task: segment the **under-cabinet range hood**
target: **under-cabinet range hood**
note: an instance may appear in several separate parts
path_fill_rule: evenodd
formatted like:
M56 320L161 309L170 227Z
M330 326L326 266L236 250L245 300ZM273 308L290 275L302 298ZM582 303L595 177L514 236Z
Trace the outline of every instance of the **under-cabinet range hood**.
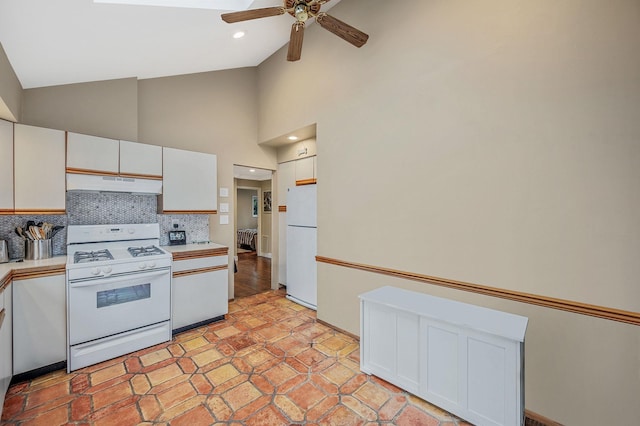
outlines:
M112 176L88 175L71 173L67 173L66 178L67 191L82 191L105 192L140 193L141 194L153 194L157 195L162 193L162 180Z

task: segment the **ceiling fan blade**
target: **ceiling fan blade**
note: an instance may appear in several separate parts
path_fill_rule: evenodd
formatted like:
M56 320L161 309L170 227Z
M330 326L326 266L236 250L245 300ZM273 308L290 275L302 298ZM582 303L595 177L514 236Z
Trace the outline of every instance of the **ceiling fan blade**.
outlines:
M270 7L264 8L252 9L244 11L233 12L227 13L221 15L222 20L228 23L232 23L255 19L274 16L281 15L285 13L284 7Z
M322 27L357 47L363 46L368 40L369 36L363 32L347 24L340 20L325 13L320 13L316 18L316 20Z
M298 61L301 57L301 52L303 43L304 33L304 22L295 22L292 26L290 39L288 48L287 61Z

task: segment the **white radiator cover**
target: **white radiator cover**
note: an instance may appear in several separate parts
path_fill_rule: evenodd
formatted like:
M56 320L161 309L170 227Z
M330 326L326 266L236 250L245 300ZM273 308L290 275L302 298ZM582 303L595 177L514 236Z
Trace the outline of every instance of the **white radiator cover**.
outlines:
M505 426L524 425L524 339L528 318L455 301L387 286L360 295L361 313L360 331L361 371L375 375L420 397L476 425Z

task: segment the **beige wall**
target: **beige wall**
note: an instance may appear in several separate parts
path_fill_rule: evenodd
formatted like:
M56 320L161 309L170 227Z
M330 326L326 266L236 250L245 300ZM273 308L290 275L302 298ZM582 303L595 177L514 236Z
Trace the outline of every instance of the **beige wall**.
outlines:
M1 43L0 44L0 118L15 122L21 120L22 87L10 63Z
M234 192L233 164L245 164L268 169L276 169L276 157L274 148L257 146L257 71L254 67L232 70L144 80L139 81L138 117L139 141L203 152L216 153L218 163L218 187L229 187L231 198L229 202L235 197ZM232 248L235 243L235 221L233 213L229 215L230 224L219 225L219 214L210 216L210 226L211 240ZM233 298L233 263L230 255L229 282L229 295Z
M136 78L129 78L96 82L84 83L29 89L23 91L23 116L21 122L33 125L117 139L138 141L138 83Z
M246 189L238 188L237 191L236 205L237 229L247 229L245 228L257 229L258 225L258 218L252 216L252 196L258 196L259 190Z
M144 80L127 79L66 85L24 90L24 123L96 135L216 154L218 162L218 186L234 191L233 164L245 164L274 170L277 166L275 148L257 146L257 70L253 68L240 69ZM210 239L233 248L235 240L234 216L230 215L230 225L220 225L218 215L210 215ZM231 255L229 274L229 295L233 298L233 259ZM220 202L232 202L235 194L228 199L221 199Z
M640 121L636 118L640 105L640 49L640 17L637 0L593 1L442 1L404 0L401 8L412 13L400 13L398 3L385 0L352 0L340 2L330 13L372 35L365 47L357 49L315 25L306 32L301 62L286 63L284 48L259 66L259 140L265 141L311 122L317 123L318 157L318 254L326 257L640 312L640 226ZM526 348L526 407L568 425L634 424L640 416L640 327L627 325L388 278L320 263L318 267L318 318L358 334L358 294L387 283L529 316ZM296 114L282 114L285 105L295 107Z

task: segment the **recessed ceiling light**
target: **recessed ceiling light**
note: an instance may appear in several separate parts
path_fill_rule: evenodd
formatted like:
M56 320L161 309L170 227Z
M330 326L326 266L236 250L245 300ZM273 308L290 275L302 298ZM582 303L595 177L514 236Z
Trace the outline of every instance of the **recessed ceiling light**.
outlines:
M238 31L232 35L234 39L239 39L245 36L245 32L243 31Z
M294 141L298 139L298 137L293 135L291 136L289 136L288 139L292 141Z
M255 173L257 171L255 169L251 169L249 170L251 173Z

